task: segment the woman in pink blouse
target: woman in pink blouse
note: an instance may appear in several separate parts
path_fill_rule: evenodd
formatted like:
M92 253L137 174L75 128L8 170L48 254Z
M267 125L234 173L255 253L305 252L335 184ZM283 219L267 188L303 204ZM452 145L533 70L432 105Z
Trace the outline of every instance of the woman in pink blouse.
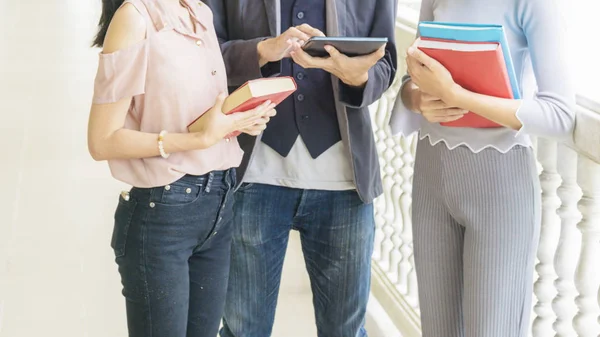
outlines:
M215 337L222 314L229 270L232 211L232 189L235 184L235 172L232 168L240 164L242 152L235 138L227 139L226 135L237 130L253 135L259 135L274 112L274 106L268 102L253 110L232 115L222 114L221 106L227 87L226 73L209 8L198 1L186 0L104 0L99 32L94 44L102 47L89 123L88 138L90 152L95 160L107 160L114 178L133 186L130 192L123 192L119 199L111 245L115 253L126 299L129 333L133 337ZM187 133L187 125L202 113L200 133Z

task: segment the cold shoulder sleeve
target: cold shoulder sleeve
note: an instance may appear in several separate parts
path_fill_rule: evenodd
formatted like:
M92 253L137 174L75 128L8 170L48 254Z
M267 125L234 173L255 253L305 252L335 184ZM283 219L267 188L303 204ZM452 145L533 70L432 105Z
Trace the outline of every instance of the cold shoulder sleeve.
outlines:
M146 75L148 63L148 41L146 39L123 49L108 54L100 53L98 70L95 79L93 101L94 104L101 104L114 103L124 98L137 96L145 93Z

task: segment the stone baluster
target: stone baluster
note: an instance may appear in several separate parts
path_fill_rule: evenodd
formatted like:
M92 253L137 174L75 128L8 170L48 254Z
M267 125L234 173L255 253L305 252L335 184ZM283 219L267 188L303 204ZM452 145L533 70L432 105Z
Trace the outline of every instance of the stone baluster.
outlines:
M560 204L560 200L557 194L557 189L561 183L561 178L557 171L557 143L546 139L538 139L537 157L543 169L540 178L542 190L542 224L540 242L537 255L539 262L535 268L538 275L538 278L534 286L534 291L538 301L534 308L536 315L533 325L533 336L538 337L545 337L552 336L554 332L552 327L555 317L551 304L556 292L553 282L556 277L553 268L553 259L558 237L558 231L560 228L560 218L556 212Z
M400 249L402 259L399 266L401 279L401 290L406 296L411 292L410 273L414 269L411 261L412 251L412 227L411 214L412 192L412 179L414 160L414 152L412 152L411 141L403 138L399 142L396 148L398 153L401 153L401 160L395 166L399 167L398 173L400 174L402 183L400 187L401 194L397 204L398 213L397 214L397 221L402 222L402 231L400 235L402 242Z
M579 260L576 271L575 284L579 294L576 299L576 303L579 310L574 319L574 327L578 337L598 337L600 333L600 326L597 319L600 314L597 297L600 284L600 274L599 270L600 260L600 165L584 156L580 155L578 162L578 182L583 191L583 196L579 204L579 208L582 214L582 219L578 226L581 232L582 238Z
M558 148L558 172L562 178L562 183L557 192L562 202L558 212L562 220L561 232L557 250L554 257L554 268L558 277L554 283L558 293L551 304L557 319L553 325L556 337L578 337L573 327L572 321L578 311L575 301L577 295L574 280L581 240L581 235L576 226L582 218L577 206L582 194L581 189L577 183L577 171L578 155L576 151L561 143Z

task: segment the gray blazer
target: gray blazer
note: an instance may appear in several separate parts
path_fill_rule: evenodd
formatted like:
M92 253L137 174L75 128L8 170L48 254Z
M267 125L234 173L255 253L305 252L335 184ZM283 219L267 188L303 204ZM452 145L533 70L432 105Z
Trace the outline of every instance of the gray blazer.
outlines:
M390 86L396 74L397 58L395 43L395 21L397 10L397 0L327 0L327 36L380 37L387 37L389 41L385 55L369 72L369 79L364 89L357 90L346 85L334 77L332 82L336 101L336 107L342 138L351 159L355 182L359 194L364 203L370 203L383 192L379 163L368 106L377 101ZM262 78L257 52L257 45L261 40L280 34L280 0L203 0L213 11L216 33L221 43L222 51L226 66L230 90L234 90L249 80ZM251 158L257 138L243 134L238 137L241 146L245 153L244 159L238 171L238 176L241 180Z

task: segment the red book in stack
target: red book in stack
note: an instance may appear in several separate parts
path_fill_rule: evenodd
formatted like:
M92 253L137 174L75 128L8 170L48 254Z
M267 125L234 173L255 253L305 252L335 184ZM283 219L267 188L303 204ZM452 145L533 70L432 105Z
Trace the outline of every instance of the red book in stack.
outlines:
M296 83L292 77L276 77L272 78L266 78L248 81L243 85L228 96L223 103L222 111L226 114L230 114L247 111L255 108L267 101L277 105L289 96L296 91L297 87ZM201 116L188 125L188 132L198 132L198 128L194 125ZM227 136L229 138L238 136L241 132L237 131Z
M435 59L447 68L456 83L468 90L476 93L503 98L513 98L513 93L502 49L498 42L468 42L421 38L417 42L417 47L429 56ZM468 112L464 117L456 121L440 124L444 126L478 128L493 128L502 126L472 112Z

